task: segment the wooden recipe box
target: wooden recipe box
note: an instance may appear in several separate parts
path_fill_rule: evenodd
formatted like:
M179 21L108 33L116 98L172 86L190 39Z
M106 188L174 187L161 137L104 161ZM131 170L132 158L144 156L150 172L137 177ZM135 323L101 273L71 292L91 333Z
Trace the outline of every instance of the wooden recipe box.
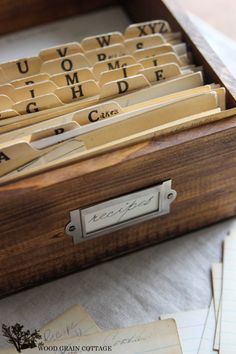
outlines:
M97 156L75 160L62 167L58 167L18 179L0 186L0 297L44 282L109 259L197 229L235 215L236 211L236 115L199 126L192 125L187 128L164 133L158 136L146 136L137 140L101 153ZM132 23L156 19L166 19L174 31L181 31L184 39L194 56L194 62L204 67L205 81L219 83L227 89L227 108L236 107L236 82L178 5L176 0L132 0L123 2L104 0L82 2L75 0L59 0L45 1L39 0L14 2L6 0L0 10L1 34L40 24L64 17L83 13L110 5L121 5L128 14ZM137 200L144 195L155 195L159 199L159 209L147 216L140 215L135 222L128 220L121 225L111 225L99 231L91 230L91 236L83 232L83 223L95 205L106 202L103 206L110 207L113 212L119 202ZM124 199L113 200L124 195Z

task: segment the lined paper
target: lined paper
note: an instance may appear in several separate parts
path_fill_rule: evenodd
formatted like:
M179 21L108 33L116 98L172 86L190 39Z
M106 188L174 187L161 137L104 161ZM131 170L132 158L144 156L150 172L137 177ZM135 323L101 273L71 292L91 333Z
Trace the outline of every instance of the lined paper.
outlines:
M203 309L199 310L185 312L182 312L173 314L163 315L161 317L162 320L170 318L175 319L179 333L182 347L183 351L183 354L197 354L205 325L208 312L208 309Z
M236 354L236 270L235 272L236 264L236 237L227 237L224 243L224 252L223 275L222 300L221 334L220 335L220 354Z
M214 341L216 326L216 320L213 299L211 302L206 321L205 326L201 340L200 346L198 352L198 354L214 354L213 345L214 345Z

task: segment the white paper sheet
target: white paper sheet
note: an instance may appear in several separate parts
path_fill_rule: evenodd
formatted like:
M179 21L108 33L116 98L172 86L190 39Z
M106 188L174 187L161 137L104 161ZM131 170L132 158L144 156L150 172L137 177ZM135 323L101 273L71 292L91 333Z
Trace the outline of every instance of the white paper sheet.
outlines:
M205 326L201 340L200 345L198 352L198 354L214 354L213 345L214 345L214 341L216 326L216 320L213 299L211 302L206 321Z
M236 354L236 270L236 237L228 237L224 243L223 275L222 300L221 324L220 343L220 354Z
M170 318L175 319L179 333L182 347L183 351L183 354L197 354L206 321L207 316L208 312L208 309L202 309L200 310L196 310L192 311L175 313L176 314L161 315L160 317L162 320Z

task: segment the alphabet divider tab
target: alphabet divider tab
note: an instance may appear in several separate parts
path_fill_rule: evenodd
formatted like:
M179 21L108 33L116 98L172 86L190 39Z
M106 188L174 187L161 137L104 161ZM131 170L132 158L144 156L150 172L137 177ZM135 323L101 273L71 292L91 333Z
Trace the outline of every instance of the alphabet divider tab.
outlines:
M51 162L52 161L69 153L74 153L80 151L84 151L86 148L83 142L78 141L74 139L69 141L61 142L59 138L56 145L52 144L47 147L42 149L38 149L34 147L35 142L30 143L26 141L18 141L10 145L0 146L0 177L18 169L17 173L22 169L32 166L31 162L37 162L37 159L44 156L48 156ZM70 143L74 140L78 142L76 144ZM41 161L40 165L47 162L47 161ZM44 139L52 139L50 137Z
M201 72L191 74L184 76L180 76L167 81L163 81L157 85L153 85L150 87L118 97L116 97L116 102L118 102L123 108L128 106L137 104L149 100L158 98L177 93L178 92L192 89L197 88L203 86L203 78Z
M101 88L100 99L102 99L113 96L118 96L128 92L143 88L150 86L150 82L146 79L144 75L142 75L138 74L138 75L130 77L120 80L114 81L104 84Z
M133 51L133 55L136 59L137 60L141 60L141 59L150 57L158 55L167 53L174 52L174 49L172 45L168 44L163 44L163 45L151 47L143 49L138 50L134 52Z
M54 93L50 93L45 95L34 98L33 98L19 102L15 104L14 104L12 108L21 114L28 114L41 111L52 108L63 106L62 102Z
M42 74L43 73L45 72L51 75L74 70L81 68L89 67L91 66L84 54L79 53L77 54L73 54L66 57L47 61L43 62L43 63L40 70Z
M95 77L99 79L100 76L102 72L110 70L113 70L127 66L135 64L137 64L137 60L131 55L126 55L120 57L106 60L101 62L97 62L93 67L93 73Z
M155 34L147 35L142 37L138 37L124 40L124 44L129 51L132 52L136 51L137 50L164 44L166 42L164 38L161 34L157 33Z
M178 65L174 63L169 63L171 64L167 64L159 66L147 68L140 70L140 74L142 74L146 77L149 82L157 82L181 75L181 71Z
M100 93L100 88L97 83L93 80L89 80L81 83L69 86L62 87L55 90L55 93L63 103L69 103L89 97L96 96Z
M72 122L68 122L56 125L54 126L53 124L51 127L39 130L33 133L30 138L30 142L36 141L41 139L56 135L62 134L63 133L74 129L79 128L80 125L75 121L70 121Z
M183 63L174 52L170 52L172 53L169 53L158 55L151 57L146 58L139 60L139 62L144 68L148 68L154 66L162 65L170 63L174 63L181 67L181 66L185 65Z
M0 110L0 120L2 119L11 118L19 115L19 113L12 109L8 109L4 110Z
M74 54L78 53L82 53L84 52L81 46L78 42L69 42L71 43L67 43L59 45L44 49L39 52L39 56L43 61L47 61L51 60L68 56Z
M128 54L128 52L126 48L123 44L115 44L107 47L96 49L86 52L86 54L85 54L87 59L91 64L92 65L96 64L98 62L123 56Z
M12 81L11 80L11 85L16 88L22 87L28 85L30 85L44 81L50 80L48 79L50 78L49 74L45 73L42 73L38 74L23 78L24 79L19 79Z
M133 24L128 26L125 31L124 36L126 38L140 37L143 36L156 33L160 33L163 34L171 32L171 30L170 26L167 21L161 20L153 20L155 21L150 21Z
M15 89L10 83L6 83L8 84L0 85L0 95L4 95L8 96L11 100L15 101Z
M9 97L7 95L1 94L0 95L0 111L11 109L13 104L13 100Z
M106 102L92 106L91 107L80 110L74 114L72 119L81 125L84 125L89 123L93 123L97 121L113 117L120 114L124 112L121 107L117 102L113 101L108 101L110 102Z
M36 141L33 146L38 149L44 149L60 141L65 141L77 137L86 145L87 149L94 148L107 143L153 128L179 119L211 110L217 108L217 98L214 92L208 93L191 97L177 101L173 101L167 104L162 105L158 104L146 107L137 111L128 112L110 119L94 123L60 135Z
M141 64L133 64L135 65L124 66L124 67L113 70L109 70L101 73L101 75L99 79L99 85L101 86L109 82L118 80L132 76L134 76L138 74L141 69L142 71L143 67Z
M42 60L38 57L31 57L27 58L24 58L8 62L1 63L1 67L4 72L5 75L9 81L10 81L34 75L39 73L40 72L40 68L42 64Z
M82 49L83 47L84 51L88 51L96 49L105 47L116 44L123 44L124 40L124 38L121 32L115 31L117 32L111 32L94 36L90 36L85 38L81 41Z
M10 145L4 147L0 147L0 176L2 176L33 160L41 155L41 152L33 148L32 147L28 142L22 141L23 142L14 143Z
M52 93L55 91L57 87L53 82L49 81L43 81L45 82L40 82L35 84L29 85L15 89L15 101L18 102L38 97L47 94Z
M82 152L86 150L86 147L84 143L79 140L75 138L61 143L59 143L54 146L48 150L47 148L46 151L42 150L40 156L26 164L22 165L18 168L5 176L9 177L17 175L20 172L30 172L31 169L35 167L41 167L48 163L53 162L61 158L66 158L71 157L71 156Z
M84 68L82 69L78 69L71 71L53 75L50 78L51 81L55 83L58 87L64 87L62 86L72 85L85 81L91 80L95 80L95 76L94 76L91 68Z
M172 122L182 118L208 111L209 110L217 108L216 98L214 93L207 94L191 97L184 100L176 101L170 103L166 105L157 105L151 106L136 112L136 111L125 114L119 117L108 120L107 125L102 126L102 123L106 123L106 122L99 122L95 125L93 130L81 133L80 138L85 144L88 149L114 141L146 130L155 128L161 125ZM101 124L99 128L99 123Z
M8 80L2 68L0 66L0 84L4 84L8 82Z

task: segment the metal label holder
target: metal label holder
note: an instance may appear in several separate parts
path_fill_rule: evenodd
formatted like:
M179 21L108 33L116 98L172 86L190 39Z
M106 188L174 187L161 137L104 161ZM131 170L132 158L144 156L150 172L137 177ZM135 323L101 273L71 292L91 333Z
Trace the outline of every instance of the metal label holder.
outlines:
M171 187L172 180L168 180L153 187L148 188L103 202L94 205L89 207L74 210L70 212L70 217L71 221L66 226L65 231L67 235L72 236L75 244L119 230L125 227L129 227L138 223L170 213L170 204L175 200L177 193Z

